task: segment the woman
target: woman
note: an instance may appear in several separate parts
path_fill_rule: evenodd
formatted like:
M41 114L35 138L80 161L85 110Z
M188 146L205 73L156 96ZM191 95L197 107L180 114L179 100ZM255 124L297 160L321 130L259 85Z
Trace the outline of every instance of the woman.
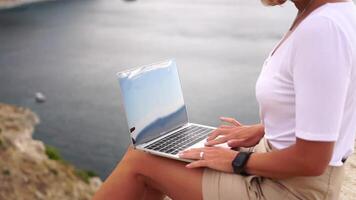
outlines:
M352 152L355 138L356 123L356 8L352 0L294 0L293 2L300 11L290 29L266 60L256 84L256 95L260 108L261 123L247 126L229 118L222 118L230 125L223 125L211 134L205 148L189 150L180 154L181 158L198 159L195 162L188 164L147 154L130 148L120 163L93 198L97 200L120 199L124 200L147 199L161 199L166 195L175 200L227 200L268 199L272 200L285 199L338 199L344 172L343 164ZM286 0L262 0L267 5L282 5ZM234 149L219 148L213 146L225 142Z

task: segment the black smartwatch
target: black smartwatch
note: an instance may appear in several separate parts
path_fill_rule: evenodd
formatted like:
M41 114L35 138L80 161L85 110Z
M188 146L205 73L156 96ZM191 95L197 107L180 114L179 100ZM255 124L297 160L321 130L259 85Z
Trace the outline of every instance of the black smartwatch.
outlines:
M232 165L234 173L243 175L244 176L250 175L245 171L245 165L246 165L248 160L250 156L253 152L239 152L238 154L232 162Z

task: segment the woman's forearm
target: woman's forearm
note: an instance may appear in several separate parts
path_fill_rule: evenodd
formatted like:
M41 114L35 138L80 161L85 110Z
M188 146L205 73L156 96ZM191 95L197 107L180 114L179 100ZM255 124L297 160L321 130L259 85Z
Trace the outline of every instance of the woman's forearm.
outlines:
M246 166L246 170L248 173L271 178L287 178L299 176L314 176L321 175L324 171L328 164L331 158L333 147L333 142L319 142L301 141L298 139L297 143L285 149L264 153L256 153L252 154Z
M299 176L302 175L303 171L300 165L299 159L294 159L295 157L293 150L293 148L288 148L283 150L271 152L263 153L256 153L252 154L246 166L246 170L249 174L253 174L265 177L274 178L287 178L295 176Z

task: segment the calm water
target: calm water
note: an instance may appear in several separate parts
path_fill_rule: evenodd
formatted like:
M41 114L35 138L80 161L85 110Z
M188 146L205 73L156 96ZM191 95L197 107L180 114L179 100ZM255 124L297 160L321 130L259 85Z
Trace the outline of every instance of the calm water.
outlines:
M292 21L295 11L289 3L283 7L269 8L263 7L258 0L145 0L133 2L106 0L85 0L79 1L67 0L33 5L8 11L0 11L0 101L29 107L38 113L42 120L34 136L60 149L64 158L80 167L97 171L103 178L107 176L122 156L129 143L126 131L127 127L120 99L118 83L115 76L116 72L129 67L153 62L172 57L177 59L185 99L191 121L215 126L219 124L218 116L233 116L243 123L255 123L259 121L254 87L264 59ZM43 104L35 104L34 99L35 92L43 92L49 100Z

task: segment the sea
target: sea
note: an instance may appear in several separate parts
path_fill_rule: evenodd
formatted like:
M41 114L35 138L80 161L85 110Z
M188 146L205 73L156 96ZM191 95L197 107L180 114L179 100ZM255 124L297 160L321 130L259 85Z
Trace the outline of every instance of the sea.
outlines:
M190 121L215 126L220 125L219 116L233 117L244 124L259 123L259 109L255 95L255 84L264 61L272 49L288 29L296 14L296 10L290 2L282 6L264 7L259 0L75 0L59 0L28 5L9 10L0 10L0 102L28 107L39 115L41 122L36 129L33 137L59 149L64 159L83 169L92 170L105 179L121 159L130 143L116 72L134 67L172 58L176 60L182 84L184 97ZM35 96L40 91L46 98L45 103L36 103Z

